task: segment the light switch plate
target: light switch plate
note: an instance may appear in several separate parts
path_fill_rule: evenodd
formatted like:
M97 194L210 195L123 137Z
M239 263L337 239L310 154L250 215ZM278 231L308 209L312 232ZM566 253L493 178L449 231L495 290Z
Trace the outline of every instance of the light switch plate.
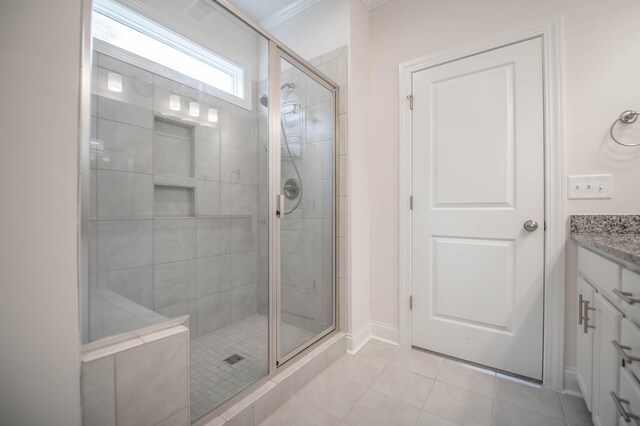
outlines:
M612 198L613 191L612 184L612 175L608 174L601 175L592 175L570 176L568 178L568 199L608 199Z

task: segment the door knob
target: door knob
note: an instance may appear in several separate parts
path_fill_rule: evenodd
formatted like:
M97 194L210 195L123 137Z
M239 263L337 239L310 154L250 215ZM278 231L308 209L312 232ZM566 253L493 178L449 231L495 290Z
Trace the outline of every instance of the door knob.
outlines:
M538 227L538 223L534 220L527 220L524 224L524 229L530 232L534 232Z

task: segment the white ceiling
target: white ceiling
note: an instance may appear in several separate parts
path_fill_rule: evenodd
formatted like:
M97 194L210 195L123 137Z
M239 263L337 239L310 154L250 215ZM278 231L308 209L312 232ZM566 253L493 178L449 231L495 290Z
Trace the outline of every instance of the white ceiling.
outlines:
M255 21L268 30L323 0L229 0L229 2ZM370 11L394 0L361 0Z

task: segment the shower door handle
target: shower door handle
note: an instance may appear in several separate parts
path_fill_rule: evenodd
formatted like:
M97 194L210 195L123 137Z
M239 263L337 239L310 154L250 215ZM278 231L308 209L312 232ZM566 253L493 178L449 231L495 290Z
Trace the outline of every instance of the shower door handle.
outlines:
M280 194L277 194L275 202L276 206L275 208L276 218L281 218L282 216L282 210L284 207L284 195Z

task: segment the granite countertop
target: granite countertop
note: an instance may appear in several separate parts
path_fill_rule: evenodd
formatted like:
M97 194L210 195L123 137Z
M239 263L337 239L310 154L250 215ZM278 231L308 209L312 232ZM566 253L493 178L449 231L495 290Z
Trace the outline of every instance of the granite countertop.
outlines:
M619 262L636 272L640 272L640 215L627 215L623 216L613 215L580 215L571 217L571 237L582 246Z

